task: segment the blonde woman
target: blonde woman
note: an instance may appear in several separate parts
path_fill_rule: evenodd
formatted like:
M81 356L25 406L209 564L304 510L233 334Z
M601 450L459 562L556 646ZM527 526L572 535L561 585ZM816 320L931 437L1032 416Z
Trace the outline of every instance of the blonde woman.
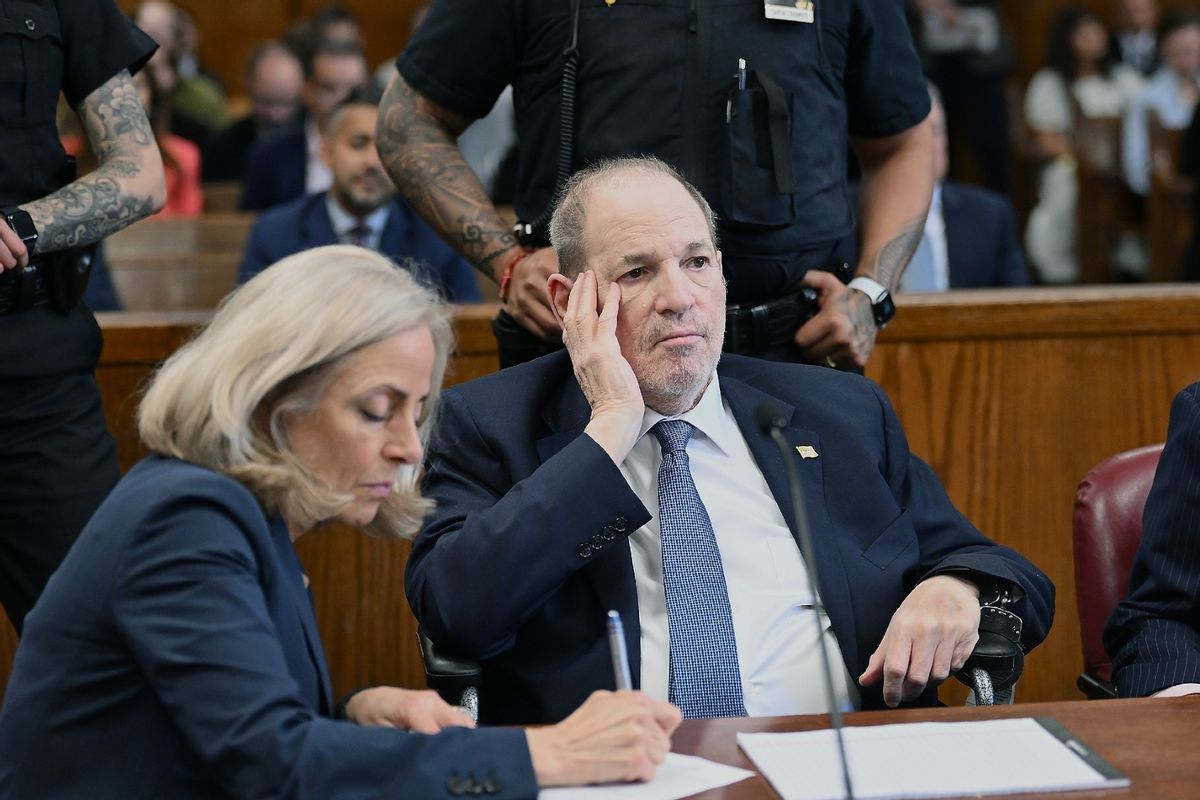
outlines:
M133 468L101 506L29 617L0 717L0 797L295 798L434 797L449 793L532 798L540 785L651 778L680 716L675 708L636 693L598 693L559 725L535 730L470 729L470 720L432 694L379 686L354 694L336 717L325 662L294 541L322 521L335 519L387 537L411 536L429 506L414 484L453 338L446 308L406 273L375 253L355 247L332 246L299 253L269 268L228 298L204 332L170 358L151 383L139 412L139 430L152 455Z

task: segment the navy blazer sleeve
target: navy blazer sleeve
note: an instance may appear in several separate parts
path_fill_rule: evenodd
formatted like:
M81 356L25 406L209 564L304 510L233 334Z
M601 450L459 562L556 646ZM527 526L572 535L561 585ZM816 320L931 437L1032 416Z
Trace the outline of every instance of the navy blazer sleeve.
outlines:
M251 541L260 538L252 529L256 521L236 505L190 499L167 506L131 544L122 563L113 599L116 623L148 682L206 770L234 797L329 798L444 796L448 762L481 775L499 775L515 797L534 791L524 736L520 731L450 729L433 737L393 729L366 728L317 716L301 698L264 602L262 582L281 578L265 574Z
M1173 401L1168 435L1143 516L1143 537L1132 567L1129 596L1116 607L1105 630L1105 645L1112 658L1114 684L1122 696L1145 696L1177 684L1200 682L1200 382L1183 390Z
M628 520L624 536L648 522L650 515L606 452L582 431L554 455L514 484L511 475L525 470L508 461L534 461L533 443L528 454L505 453L488 438L507 431L501 419L476 421L460 396L452 389L443 395L439 432L429 450L424 492L438 503L415 542L406 568L405 589L415 614L430 637L450 651L474 658L490 658L510 648L518 631L568 577L593 563L579 556L580 542L621 515Z

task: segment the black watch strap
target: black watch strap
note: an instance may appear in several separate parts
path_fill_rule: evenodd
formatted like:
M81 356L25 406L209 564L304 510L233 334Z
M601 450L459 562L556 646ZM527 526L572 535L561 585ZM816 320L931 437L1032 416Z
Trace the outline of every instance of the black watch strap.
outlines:
M0 212L9 226L31 250L39 235L36 227L29 213L23 209L14 206L10 207L0 208Z

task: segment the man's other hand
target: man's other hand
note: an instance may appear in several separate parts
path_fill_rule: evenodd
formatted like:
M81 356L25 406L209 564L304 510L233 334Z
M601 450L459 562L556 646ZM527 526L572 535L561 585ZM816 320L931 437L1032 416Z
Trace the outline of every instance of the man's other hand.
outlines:
M475 727L474 722L462 709L449 705L432 690L409 690L386 686L381 686L363 690L354 694L346 704L346 717L362 726L376 726L400 728L428 734L436 733L449 726Z
M797 330L794 341L807 361L826 364L863 369L874 347L877 330L869 298L861 292L849 289L832 273L811 268L804 276L803 284L818 290L820 310Z
M978 587L970 581L950 575L937 575L918 584L895 612L879 647L871 656L866 669L858 680L862 686L871 686L883 679L883 699L890 708L917 699L929 683L939 684L965 663L977 643L980 615Z
M504 308L513 319L522 327L548 341L556 341L562 334L562 330L551 308L546 288L548 276L558 272L558 259L553 248L546 247L533 251L518 261L510 276Z

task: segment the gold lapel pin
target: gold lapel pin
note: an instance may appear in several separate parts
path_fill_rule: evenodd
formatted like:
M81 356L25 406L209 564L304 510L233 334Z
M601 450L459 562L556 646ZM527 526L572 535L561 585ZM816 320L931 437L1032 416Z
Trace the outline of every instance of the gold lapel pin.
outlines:
M615 4L616 0L605 0L606 6L610 7Z
M817 458L819 454L817 452L812 446L806 445L799 445L795 448L802 459L813 459Z

